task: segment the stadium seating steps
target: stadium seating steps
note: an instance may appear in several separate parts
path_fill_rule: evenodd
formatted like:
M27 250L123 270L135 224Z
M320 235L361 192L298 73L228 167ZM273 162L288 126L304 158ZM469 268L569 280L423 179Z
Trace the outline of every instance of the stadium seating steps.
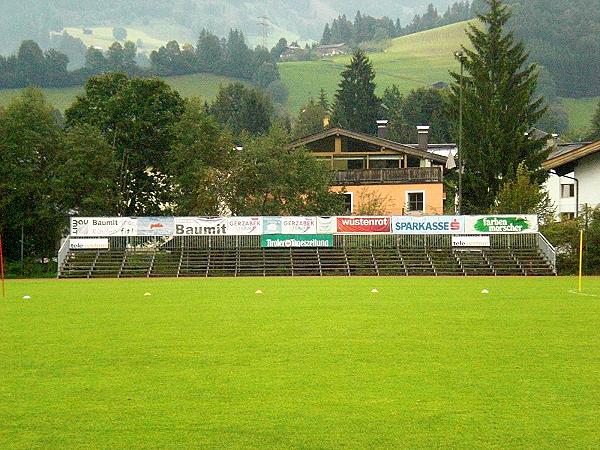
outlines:
M202 249L186 248L174 250L157 249L125 250L73 250L69 252L59 275L63 278L133 277L214 277L237 276L404 276L416 275L429 276L492 276L511 275L534 276L555 275L556 271L539 250L535 248L502 249L496 248L477 249L376 247L294 248L271 249L249 248L225 249Z

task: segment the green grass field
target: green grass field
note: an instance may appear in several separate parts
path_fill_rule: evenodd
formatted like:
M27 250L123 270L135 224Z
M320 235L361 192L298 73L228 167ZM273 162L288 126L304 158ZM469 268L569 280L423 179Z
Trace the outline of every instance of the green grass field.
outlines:
M402 448L600 448L600 278L586 280L586 296L574 294L575 278L391 278L173 279L73 281L8 281L8 298L0 301L0 448Z

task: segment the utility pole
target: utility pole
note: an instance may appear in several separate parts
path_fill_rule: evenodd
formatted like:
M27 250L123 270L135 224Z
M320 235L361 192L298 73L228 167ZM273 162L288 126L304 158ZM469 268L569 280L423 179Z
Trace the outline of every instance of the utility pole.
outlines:
M266 16L263 16L265 15L257 17L261 20L260 24L262 28L262 47L267 48L266 42L267 38L267 30L270 25L270 19Z
M458 192L458 206L457 211L458 215L462 215L462 205L463 191L462 187L463 165L463 160L462 156L463 152L463 119L464 75L464 62L467 58L462 51L455 52L455 57L460 61L460 81L459 104L459 129L458 152L459 185Z

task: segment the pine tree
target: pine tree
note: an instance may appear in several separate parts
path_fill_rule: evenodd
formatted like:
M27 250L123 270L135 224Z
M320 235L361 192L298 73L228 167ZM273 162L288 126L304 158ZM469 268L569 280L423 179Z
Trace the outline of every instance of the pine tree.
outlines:
M327 112L331 111L330 110L330 106L329 101L327 94L324 90L325 89L321 88L320 91L318 104Z
M357 50L353 55L350 63L342 73L342 79L339 84L339 88L336 93L333 109L332 125L359 132L376 133L376 123L380 106L380 100L375 94L375 73L370 61L362 50Z
M479 19L484 26L483 30L471 25L467 32L473 50L463 47L465 75L463 79L464 106L463 110L464 138L461 150L464 167L463 186L463 213L483 213L489 211L493 204L502 182L512 179L516 176L518 166L522 161L533 170L534 178L539 185L546 179L546 173L540 167L547 154L543 151L545 140L528 138L527 133L546 111L541 98L536 100L537 70L535 65L525 66L528 56L521 42L515 42L512 32L505 32L505 26L512 15L501 0L485 0L489 9L487 13L478 15ZM455 136L458 134L459 101L461 89L461 76L452 72L454 81L451 87L451 102L455 125Z

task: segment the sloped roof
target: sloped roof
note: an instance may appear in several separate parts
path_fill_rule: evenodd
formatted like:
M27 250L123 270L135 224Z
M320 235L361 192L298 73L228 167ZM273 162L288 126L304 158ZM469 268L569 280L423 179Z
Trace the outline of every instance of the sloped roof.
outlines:
M546 170L551 170L570 163L600 151L600 139L598 141L586 144L578 144L560 145L550 154L548 158L542 165Z
M444 165L447 161L447 157L420 149L418 145L404 144L359 132L350 131L339 127L335 127L321 132L298 139L290 144L290 148L296 148L314 142L333 136L343 136L361 141L387 149L400 152L423 159L428 159Z

